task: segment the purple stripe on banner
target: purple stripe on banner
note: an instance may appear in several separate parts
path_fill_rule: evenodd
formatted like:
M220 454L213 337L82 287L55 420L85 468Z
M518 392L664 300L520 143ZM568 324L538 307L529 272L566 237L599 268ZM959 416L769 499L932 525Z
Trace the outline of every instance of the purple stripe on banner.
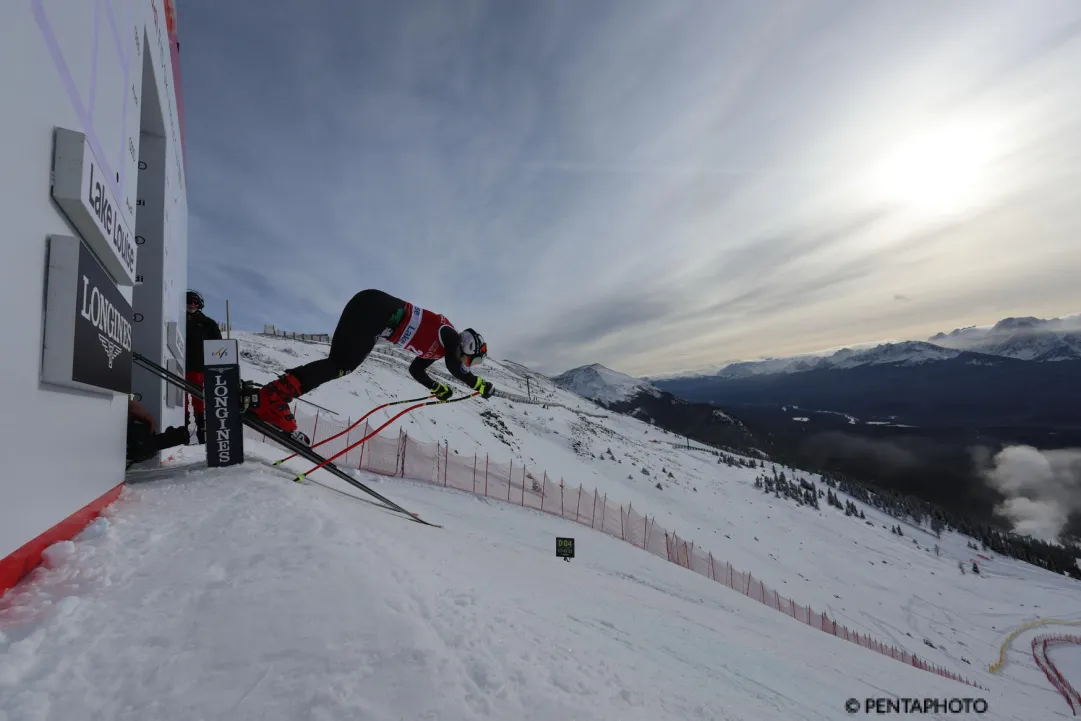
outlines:
M116 181L116 177L109 164L90 118L82 102L81 97L60 49L58 42L43 9L43 0L31 0L32 11L42 33L43 39L52 57L70 100L82 126L83 131L104 172L105 179L120 203L121 195Z
M92 53L90 58L91 72L88 107L88 113L92 118L94 110L96 98L97 70L97 62L99 46L100 7L102 0L93 0L94 6L93 17Z
M178 166L178 184L185 187L184 174L186 170L186 150L184 116L179 53L179 43L175 34L169 37L171 61L173 73L173 86L176 103L177 122L179 123L179 141L181 153L181 162Z
M118 58L124 59L125 55L123 51L123 45L119 34L117 28L111 2L106 0L106 4L107 16L115 45Z
M120 133L121 161L118 184L120 191L124 189L127 168L129 167L129 163L123 160L125 153L131 152L128 149L126 129L127 111L127 106L131 99L131 94L129 84L129 73L132 47L128 44L127 51L120 53L119 39L117 35L118 50L124 69L124 78L123 82L124 92ZM116 28L113 19L112 0L102 0L106 4L114 34L116 36ZM127 6L128 10L126 20L130 25L132 9L132 3L128 1ZM117 195L117 202L126 206L126 199L121 195Z

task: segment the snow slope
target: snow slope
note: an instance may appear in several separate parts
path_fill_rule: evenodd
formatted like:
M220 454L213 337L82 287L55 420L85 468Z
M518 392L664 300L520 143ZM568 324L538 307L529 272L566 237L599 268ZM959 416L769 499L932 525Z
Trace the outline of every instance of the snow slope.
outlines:
M245 469L200 472L128 491L110 514L110 528L98 538L74 544L54 569L42 572L3 614L6 638L0 658L0 707L9 719L300 719L695 719L836 719L843 699L890 691L908 696L960 694L957 684L889 661L795 623L710 582L604 536L579 538L578 557L569 564L553 556L554 537L569 530L562 520L437 489L395 483L395 495L448 523L444 531L427 530L315 486L299 487L274 471ZM20 612L34 617L13 623Z
M947 534L940 540L903 522L904 538L888 531L899 522L865 506L866 523L824 504L818 511L755 490L754 477L767 469L729 468L708 452L672 447L675 438L626 416L589 417L565 408L512 403L499 397L413 412L401 426L415 439L442 442L461 454L484 452L609 494L817 612L978 681L986 692L919 670L817 631L704 577L610 537L551 516L432 485L367 477L381 492L447 528L429 529L317 485L296 486L285 472L253 463L222 471L201 470L128 488L109 514L109 526L96 536L51 549L49 563L0 600L0 720L89 718L656 719L836 719L850 696L980 697L988 700L987 719L1065 718L1069 709L1032 662L1027 635L1015 640L1004 670L986 672L1009 629L1037 617L1078 618L1077 582L1010 559L981 560L980 576L956 569L973 556L963 537ZM380 401L419 395L401 357L383 346L355 374L317 389L309 399L353 419ZM325 354L327 347L241 333L245 376L264 383L282 369ZM526 395L520 367L492 362L480 372L500 389ZM530 380L535 398L595 412L599 408L535 377ZM553 555L558 534L577 538L577 559L567 564ZM248 453L266 458L281 457L281 450L248 441ZM312 480L353 493L321 471ZM185 448L171 462L199 456L201 448Z
M557 386L583 397L605 404L619 403L644 392L659 396L661 392L647 381L634 378L612 370L600 364L593 364L572 369L552 379Z

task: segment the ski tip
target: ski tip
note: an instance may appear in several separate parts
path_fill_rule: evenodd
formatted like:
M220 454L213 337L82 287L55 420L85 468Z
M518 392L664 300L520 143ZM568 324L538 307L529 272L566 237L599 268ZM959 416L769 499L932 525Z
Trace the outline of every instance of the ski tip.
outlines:
M300 474L293 480L298 483L303 483L304 479L306 478L306 474Z
M284 462L281 460L277 460L279 461L276 461L272 464L276 467L279 467Z

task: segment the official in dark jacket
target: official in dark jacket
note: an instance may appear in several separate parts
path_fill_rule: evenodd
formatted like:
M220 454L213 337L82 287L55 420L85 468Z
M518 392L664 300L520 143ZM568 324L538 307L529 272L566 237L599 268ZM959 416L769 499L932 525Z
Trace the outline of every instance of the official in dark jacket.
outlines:
M204 381L205 366L204 359L204 340L220 340L222 336L217 322L203 313L205 303L201 295L193 290L187 290L186 355L186 378L202 388ZM204 405L202 400L192 397L191 402L197 430L197 439L200 444L205 443L205 424Z

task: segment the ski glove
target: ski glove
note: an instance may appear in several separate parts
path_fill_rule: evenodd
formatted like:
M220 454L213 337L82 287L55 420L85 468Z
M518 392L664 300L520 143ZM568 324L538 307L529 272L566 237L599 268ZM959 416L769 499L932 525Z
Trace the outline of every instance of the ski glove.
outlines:
M478 378L474 386L474 390L479 391L482 397L486 399L491 397L495 388L491 383Z
M452 396L453 392L447 385L440 383L430 390L439 401L446 401Z

